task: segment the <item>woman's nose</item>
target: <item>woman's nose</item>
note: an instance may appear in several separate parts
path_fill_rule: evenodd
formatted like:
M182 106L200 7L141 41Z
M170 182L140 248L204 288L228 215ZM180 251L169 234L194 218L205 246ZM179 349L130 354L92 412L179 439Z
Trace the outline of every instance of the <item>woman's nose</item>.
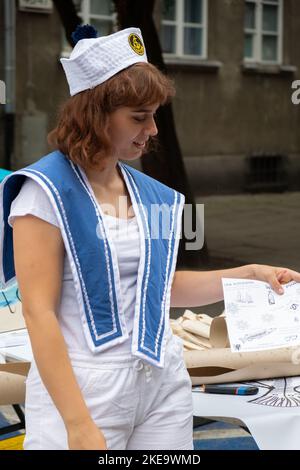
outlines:
M158 134L158 131L155 120L156 119L152 118L149 124L148 129L148 133L150 136L154 136Z

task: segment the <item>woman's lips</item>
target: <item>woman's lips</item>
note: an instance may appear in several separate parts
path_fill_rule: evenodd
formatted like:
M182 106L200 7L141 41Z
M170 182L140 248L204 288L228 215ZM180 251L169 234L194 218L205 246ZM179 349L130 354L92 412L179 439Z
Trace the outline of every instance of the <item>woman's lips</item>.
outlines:
M135 142L133 142L136 147L140 149L143 149L145 147L146 143L146 142L141 143Z

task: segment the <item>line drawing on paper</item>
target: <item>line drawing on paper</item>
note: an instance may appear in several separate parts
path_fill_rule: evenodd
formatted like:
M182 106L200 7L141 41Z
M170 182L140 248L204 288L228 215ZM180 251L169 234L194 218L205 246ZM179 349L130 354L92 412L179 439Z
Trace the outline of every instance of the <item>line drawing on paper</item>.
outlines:
M269 305L274 305L275 303L275 298L273 293L271 289L269 289L268 296L268 301Z
M246 303L248 304L253 303L253 300L251 295L246 291L247 292L242 292L239 290L238 289L236 300L236 302L241 303Z
M237 279L223 279L224 298L225 306L227 328L232 352L246 352L263 350L300 345L300 309L299 284L295 282L287 283L284 287L284 294L281 296L274 291L269 284L263 282L252 280L245 281Z
M243 331L244 330L248 330L249 328L249 323L247 321L243 320L238 320L240 321L236 322L236 326L239 330Z
M268 335L275 331L275 328L270 328L253 334L247 334L242 337L239 338L239 340L243 343L247 343L245 342L256 340Z
M261 381L247 382L247 384L252 384L258 386L260 395L248 401L250 403L267 406L287 408L300 406L300 389L299 378L296 379L292 377L288 378L283 378L273 379L265 382Z
M232 302L230 303L229 303L227 308L228 312L234 315L235 314L239 312L239 309L236 303Z

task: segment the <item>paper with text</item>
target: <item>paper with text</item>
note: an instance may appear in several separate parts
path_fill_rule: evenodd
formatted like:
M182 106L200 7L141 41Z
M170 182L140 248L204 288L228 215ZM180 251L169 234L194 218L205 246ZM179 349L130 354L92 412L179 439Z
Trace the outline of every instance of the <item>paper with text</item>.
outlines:
M284 294L278 295L271 287L268 283L252 280L222 278L223 287L227 328L232 352L240 352L255 351L300 345L300 284L293 281L283 286Z

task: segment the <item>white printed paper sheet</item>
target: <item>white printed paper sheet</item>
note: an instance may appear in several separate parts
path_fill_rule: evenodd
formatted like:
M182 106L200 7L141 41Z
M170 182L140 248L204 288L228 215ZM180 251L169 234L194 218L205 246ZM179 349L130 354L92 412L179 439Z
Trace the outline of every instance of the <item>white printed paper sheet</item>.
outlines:
M295 346L300 345L300 284L293 281L283 286L284 294L280 295L275 292L268 283L253 280L222 278L223 286L227 328L232 352L245 352Z

